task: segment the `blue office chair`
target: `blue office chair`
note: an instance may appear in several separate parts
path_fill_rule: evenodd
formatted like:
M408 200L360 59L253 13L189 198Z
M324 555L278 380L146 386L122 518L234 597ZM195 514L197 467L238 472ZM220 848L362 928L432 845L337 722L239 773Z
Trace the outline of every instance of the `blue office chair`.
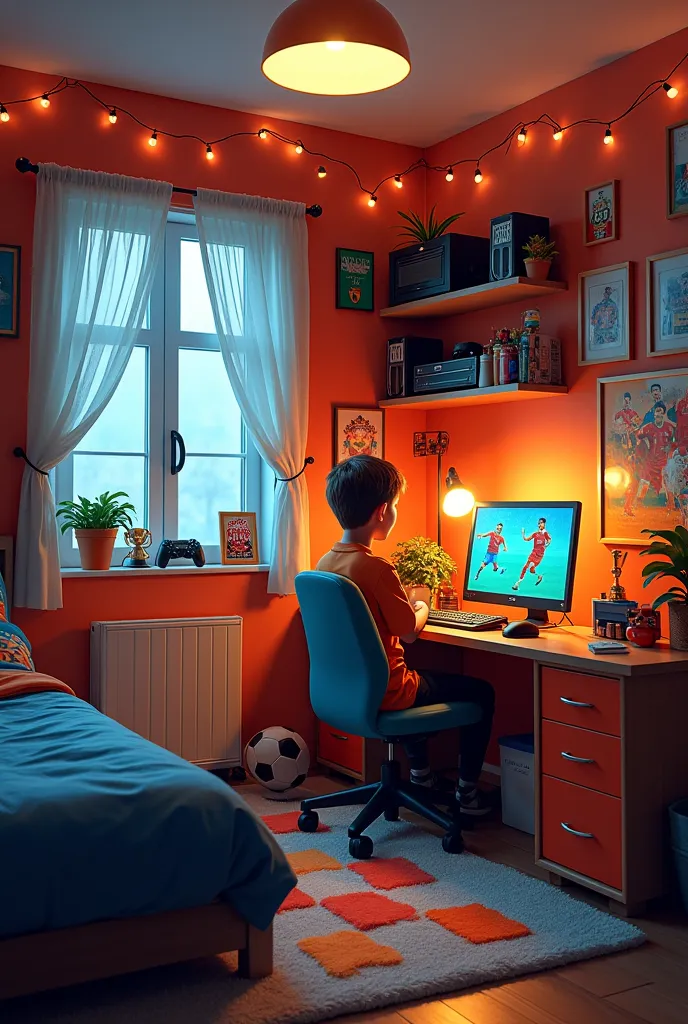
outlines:
M373 854L373 841L362 832L382 814L388 822L398 820L400 806L414 811L445 829L442 845L447 853L459 853L464 849L459 821L451 815L441 812L436 805L450 803L446 795L401 780L399 763L394 757L394 743L410 736L425 735L478 722L483 714L478 705L466 702L451 702L397 711L379 711L389 681L389 667L377 628L362 593L353 582L339 575L320 571L305 571L296 576L295 584L305 629L310 658L310 697L312 706L318 718L343 731L370 739L379 739L388 744L388 759L381 765L381 782L303 800L298 824L301 831L314 833L318 826L317 808L366 804L348 829L350 855L364 860Z

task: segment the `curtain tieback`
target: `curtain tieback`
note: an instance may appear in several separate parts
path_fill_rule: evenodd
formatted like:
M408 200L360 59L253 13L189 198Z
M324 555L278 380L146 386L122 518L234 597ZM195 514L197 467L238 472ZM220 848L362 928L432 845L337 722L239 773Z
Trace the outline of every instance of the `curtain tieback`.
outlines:
M23 459L30 468L43 475L48 476L48 472L42 470L32 463L23 448L19 447L14 447L13 453L15 457Z
M314 457L309 456L305 458L304 463L302 468L299 472L292 476L287 478L276 478L274 482L290 482L296 479L304 473L308 465L313 464L315 460Z

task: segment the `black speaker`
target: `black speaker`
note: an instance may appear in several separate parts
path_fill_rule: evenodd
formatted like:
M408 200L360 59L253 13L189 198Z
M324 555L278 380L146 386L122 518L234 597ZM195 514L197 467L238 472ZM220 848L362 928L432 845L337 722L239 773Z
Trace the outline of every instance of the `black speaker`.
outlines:
M537 234L549 241L549 218L520 213L508 213L492 219L490 234L490 280L496 281L526 275L524 260L525 256L522 246L529 241L530 236Z
M387 353L387 398L393 398L413 396L414 366L441 360L443 352L443 343L441 339L412 336L389 338Z

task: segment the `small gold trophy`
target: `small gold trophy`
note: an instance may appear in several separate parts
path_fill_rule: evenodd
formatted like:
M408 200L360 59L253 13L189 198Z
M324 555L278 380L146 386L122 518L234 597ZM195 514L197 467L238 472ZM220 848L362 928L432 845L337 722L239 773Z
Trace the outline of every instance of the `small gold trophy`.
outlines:
M135 527L125 531L124 538L126 543L133 546L122 563L124 567L140 568L148 567L149 554L146 549L152 544L152 535L148 529Z
M618 549L613 549L611 553L613 560L613 568L611 571L614 578L614 583L611 587L609 593L609 599L612 601L626 601L626 592L624 587L620 585L619 581L627 556L628 552L623 552Z

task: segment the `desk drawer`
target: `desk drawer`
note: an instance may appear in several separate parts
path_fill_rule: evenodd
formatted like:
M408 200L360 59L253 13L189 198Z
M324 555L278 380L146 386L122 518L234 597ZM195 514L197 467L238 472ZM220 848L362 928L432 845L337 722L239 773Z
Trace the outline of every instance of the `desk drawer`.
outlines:
M622 820L620 799L599 793L547 776L542 777L542 854L544 858L620 890L622 886ZM582 834L577 835L568 828Z
M564 780L617 797L621 797L621 740L616 737L550 721L544 719L541 730L541 770L545 775Z
M541 716L545 719L613 735L620 736L620 687L619 680L544 667L541 673Z
M349 734L330 726L323 722L319 722L318 731L318 757L323 760L342 767L346 770L362 775L364 770L363 759L363 738Z

